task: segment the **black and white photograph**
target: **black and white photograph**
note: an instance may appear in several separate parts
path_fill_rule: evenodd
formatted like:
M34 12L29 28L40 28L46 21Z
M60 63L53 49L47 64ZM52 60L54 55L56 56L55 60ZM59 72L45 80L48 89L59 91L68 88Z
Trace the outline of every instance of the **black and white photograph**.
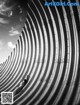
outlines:
M80 51L80 0L0 0L0 105L80 105Z

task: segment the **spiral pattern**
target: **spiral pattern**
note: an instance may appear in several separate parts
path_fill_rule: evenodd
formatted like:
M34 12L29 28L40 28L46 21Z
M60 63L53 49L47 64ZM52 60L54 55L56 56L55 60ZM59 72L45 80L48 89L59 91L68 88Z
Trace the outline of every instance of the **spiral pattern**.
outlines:
M21 82L24 77L27 77L27 75L31 75L28 83L21 92L19 96L14 96L14 105L78 105L80 102L80 86L79 88L80 80L80 55L79 51L80 45L80 7L78 6L44 6L44 2L47 0L29 0L31 1L27 4L26 13L27 14L26 21L22 30L22 32L17 41L16 48L13 49L13 51L6 61L2 64L0 64L0 92L4 91L14 91L17 85ZM76 0L75 2L79 2L80 1Z

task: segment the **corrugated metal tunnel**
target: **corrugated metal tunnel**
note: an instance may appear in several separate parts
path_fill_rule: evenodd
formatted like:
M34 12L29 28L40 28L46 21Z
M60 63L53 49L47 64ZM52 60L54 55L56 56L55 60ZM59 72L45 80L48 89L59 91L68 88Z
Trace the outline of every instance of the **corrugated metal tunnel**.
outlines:
M30 78L28 83L24 88L19 95L15 96L14 97L14 104L12 105L79 105L80 103L80 54L79 50L80 46L80 6L44 6L44 2L47 0L30 0L30 1L26 6L26 15L27 13L26 21L22 30L22 32L17 41L16 47L6 61L2 64L0 64L0 92L5 91L14 91L16 87L22 80L22 79L28 75L30 75Z

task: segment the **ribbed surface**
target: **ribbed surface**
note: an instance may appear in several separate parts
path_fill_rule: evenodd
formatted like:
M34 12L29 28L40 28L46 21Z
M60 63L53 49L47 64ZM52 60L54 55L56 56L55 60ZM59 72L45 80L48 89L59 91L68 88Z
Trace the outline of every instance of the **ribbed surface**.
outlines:
M26 11L27 15L25 24L22 30L22 33L17 42L16 47L6 61L1 65L0 66L0 92L5 91L13 91L16 87L16 85L20 83L23 78L24 76L25 78L28 74L30 75L30 79L28 83L19 95L14 97L14 105L78 105L80 101L80 89L79 85L80 79L80 55L79 50L80 46L80 6L76 7L70 7L72 6L67 7L61 6L63 7L52 6L54 7L45 7L44 4L45 0L32 0L28 3Z

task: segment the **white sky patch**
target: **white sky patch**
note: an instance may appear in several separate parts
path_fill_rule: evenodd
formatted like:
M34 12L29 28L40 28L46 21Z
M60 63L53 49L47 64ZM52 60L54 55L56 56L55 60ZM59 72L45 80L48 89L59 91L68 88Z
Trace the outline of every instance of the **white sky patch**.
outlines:
M10 48L9 50L5 44L3 48L3 49L0 50L0 63L6 62L5 61L11 53L12 50L14 50Z
M13 13L11 10L10 13L9 12L8 17L10 17L14 14Z
M0 45L3 45L3 41L1 39L0 41Z
M9 22L10 21L3 19L5 18L0 18L0 23L3 24L8 24Z
M20 34L20 33L16 28L12 27L11 26L11 30L9 32L9 36L15 36Z
M0 50L2 50L4 44L2 40L0 40Z
M14 47L15 49L15 46L12 42L8 42L8 47L13 49Z

